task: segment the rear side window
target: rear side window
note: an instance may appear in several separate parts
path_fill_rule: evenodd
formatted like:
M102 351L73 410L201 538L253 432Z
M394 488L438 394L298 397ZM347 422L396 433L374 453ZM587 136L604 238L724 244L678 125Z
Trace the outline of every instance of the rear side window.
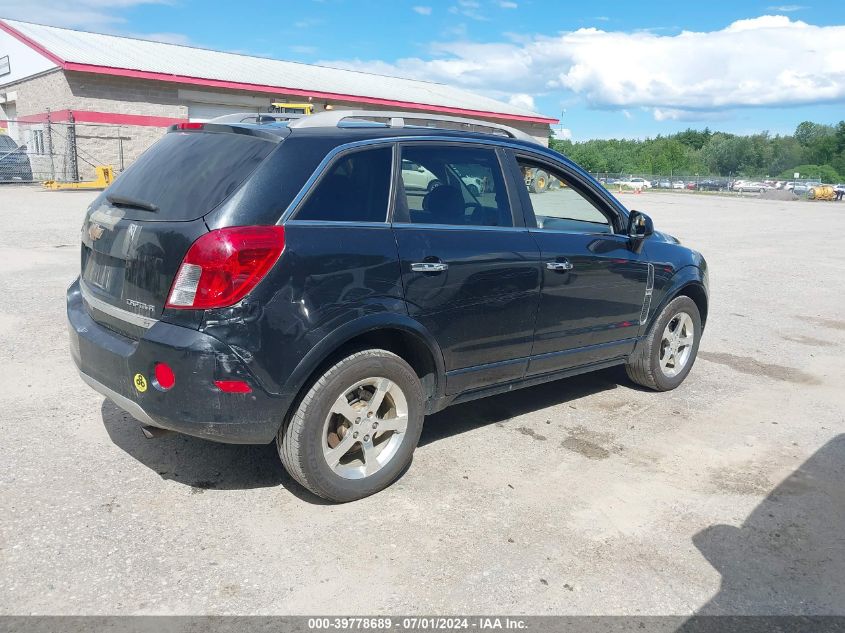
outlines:
M9 137L4 134L0 134L0 151L7 151L16 149L17 146L13 140Z
M104 193L109 196L149 203L158 207L158 211L152 212L125 207L125 218L158 221L182 221L193 220L206 214L220 204L250 175L275 147L275 143L246 135L227 133L178 133L170 132L143 153Z
M398 198L395 221L424 224L513 227L511 210L500 164L495 150L486 148L464 147L453 145L407 145L402 149L401 194Z
M392 150L388 147L364 150L345 155L334 162L309 195L296 214L295 219L317 221L376 222L385 222L387 217L392 163Z

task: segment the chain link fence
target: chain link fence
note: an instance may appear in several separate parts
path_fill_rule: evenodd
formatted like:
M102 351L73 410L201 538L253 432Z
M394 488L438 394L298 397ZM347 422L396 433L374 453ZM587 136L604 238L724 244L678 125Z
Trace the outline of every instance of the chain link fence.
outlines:
M117 173L122 171L127 164L126 144L134 139L132 131L116 125L81 123L54 123L49 121L35 122L8 120L0 130L0 182L38 182L51 180L66 182L74 182L93 179L95 166L111 165Z

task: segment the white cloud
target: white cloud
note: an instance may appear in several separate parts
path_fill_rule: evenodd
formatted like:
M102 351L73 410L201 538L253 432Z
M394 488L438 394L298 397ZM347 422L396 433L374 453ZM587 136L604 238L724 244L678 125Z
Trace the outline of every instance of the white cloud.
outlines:
M190 46L194 44L190 37L182 33L168 32L158 32L152 33L129 34L134 37L171 44Z
M127 23L125 18L118 14L120 10L142 5L161 4L169 4L169 0L116 0L112 2L108 0L76 0L70 7L70 3L60 3L41 0L29 0L25 2L18 0L0 0L0 17L56 26L89 29L114 30L115 26Z
M432 7L428 6L415 6L411 8L415 12L421 15L427 16L431 15L432 11Z
M524 93L515 93L508 100L509 104L522 108L529 111L534 111L536 106L535 105L534 99L531 95Z
M306 18L301 20L294 22L293 26L299 29L304 29L309 28L323 24L324 20L317 18Z
M623 109L622 112L623 116L628 120L629 120L633 119L633 115L626 109Z
M770 11L783 12L793 12L803 10L809 8L803 5L789 4L787 5L782 5L770 6L766 9Z
M564 140L572 140L572 131L567 128L557 127L553 127L552 132L553 136L557 139Z
M316 46L304 45L292 45L287 48L293 52L299 54L310 55L315 53L319 50Z
M694 111L678 109L673 109L653 108L653 116L656 121L681 120L685 121L698 120L706 120L712 118L714 113L703 111Z
M507 9L518 9L518 3L508 0L499 0L498 4L500 8Z
M121 10L144 5L155 5L170 4L172 0L77 0L72 7L38 0L23 3L18 0L0 0L0 17L54 26L94 31L179 45L196 45L187 34L175 32L138 32L129 28L128 20L120 14Z
M457 0L457 3L448 8L449 13L456 15L461 15L477 21L486 21L490 19L483 10L479 1L477 0Z
M615 109L646 108L662 119L692 119L705 113L739 107L782 106L845 101L845 26L818 26L780 16L763 16L735 22L721 30L663 35L652 32L624 32L585 28L551 37L539 35L491 43L476 43L463 40L431 44L430 59L406 58L394 62L350 60L328 64L443 82L505 98L515 94L570 96L574 94L593 107Z

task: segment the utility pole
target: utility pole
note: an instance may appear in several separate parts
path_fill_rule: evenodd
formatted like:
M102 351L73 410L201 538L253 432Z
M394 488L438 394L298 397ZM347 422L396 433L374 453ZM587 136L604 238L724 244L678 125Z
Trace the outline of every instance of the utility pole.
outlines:
M69 122L67 134L69 167L69 180L77 183L79 179L77 149L75 122L73 112L69 111Z
M45 131L46 141L46 150L49 156L50 166L50 180L55 180L56 176L55 171L55 164L53 146L52 133L51 112L49 108L47 108L46 127Z

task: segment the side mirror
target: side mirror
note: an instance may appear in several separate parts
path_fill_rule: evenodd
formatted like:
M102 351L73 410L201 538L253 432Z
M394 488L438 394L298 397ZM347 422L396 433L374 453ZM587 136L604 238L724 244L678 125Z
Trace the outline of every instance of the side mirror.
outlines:
M647 215L638 211L631 211L628 220L627 233L630 238L639 240L654 234L654 227L652 219Z

